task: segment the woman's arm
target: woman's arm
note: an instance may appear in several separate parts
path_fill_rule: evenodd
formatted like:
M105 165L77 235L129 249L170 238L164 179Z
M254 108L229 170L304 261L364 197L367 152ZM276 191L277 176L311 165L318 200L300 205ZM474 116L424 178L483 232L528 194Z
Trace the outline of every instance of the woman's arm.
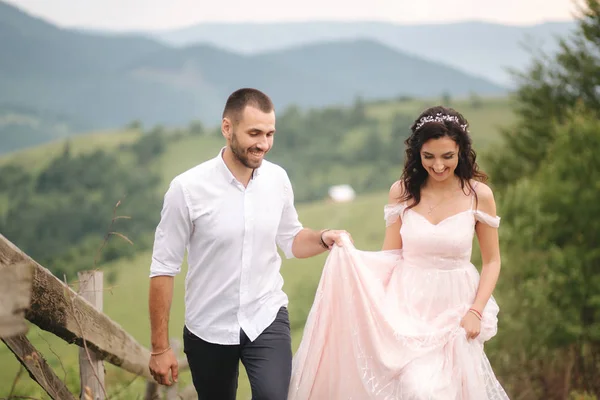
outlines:
M402 248L402 241L400 233L400 229L402 224L402 220L400 215L394 215L393 216L394 221L389 221L386 214L386 227L382 250L397 250ZM402 187L402 181L397 181L390 188L388 200L388 205L398 204L403 192Z
M483 222L477 222L476 229L482 260L482 270L478 289L475 300L472 307L481 313L491 296L495 288L499 275L501 267L501 259L499 245L498 229ZM477 188L478 200L478 209L492 217L496 217L496 206L492 190L486 185L480 183Z

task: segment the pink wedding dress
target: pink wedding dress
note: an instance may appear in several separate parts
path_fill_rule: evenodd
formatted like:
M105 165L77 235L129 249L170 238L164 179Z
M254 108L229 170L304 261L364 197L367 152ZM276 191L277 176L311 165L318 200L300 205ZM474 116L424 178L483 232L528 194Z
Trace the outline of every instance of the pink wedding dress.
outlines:
M478 271L470 261L475 225L478 221L497 228L501 219L472 208L451 216L434 225L423 216L402 204L384 206L385 221L388 226L401 217L403 250L370 252L357 250L345 236L345 246L335 246L327 259L311 310L307 319L301 344L294 357L292 376L288 400L503 400L509 398L495 376L484 351L484 342L496 335L498 306L492 296L484 309L480 336L469 341L459 323L474 301L479 281Z

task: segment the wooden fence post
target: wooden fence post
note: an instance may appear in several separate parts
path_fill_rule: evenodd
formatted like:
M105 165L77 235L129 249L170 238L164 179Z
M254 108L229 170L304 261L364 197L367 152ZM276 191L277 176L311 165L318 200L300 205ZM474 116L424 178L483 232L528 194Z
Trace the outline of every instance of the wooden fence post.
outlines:
M160 400L161 397L159 392L160 388L158 384L154 381L152 381L148 380L146 384L146 392L145 390L144 400Z
M90 392L93 400L104 400L104 378L105 372L102 360L98 358L95 352L88 348L88 354L83 346L79 350L79 360L81 387L80 400L89 400L89 394ZM96 270L94 271L83 271L78 273L79 283L79 292L81 296L92 304L98 311L102 311L103 307L103 273Z
M30 306L31 298L33 275L33 267L24 263L10 266L5 266L0 259L0 338L7 338L25 334L28 329L25 317L25 310Z

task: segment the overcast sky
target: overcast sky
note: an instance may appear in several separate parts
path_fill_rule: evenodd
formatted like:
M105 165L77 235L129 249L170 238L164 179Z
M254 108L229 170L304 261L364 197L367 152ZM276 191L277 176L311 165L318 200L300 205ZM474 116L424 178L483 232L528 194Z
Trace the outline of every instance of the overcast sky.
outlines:
M65 27L98 28L112 30L156 30L177 28L208 21L219 22L229 21L236 22L243 21L248 22L316 20L373 20L403 23L450 22L465 20L480 20L512 24L526 24L554 20L571 20L574 9L573 0L5 0L35 15Z

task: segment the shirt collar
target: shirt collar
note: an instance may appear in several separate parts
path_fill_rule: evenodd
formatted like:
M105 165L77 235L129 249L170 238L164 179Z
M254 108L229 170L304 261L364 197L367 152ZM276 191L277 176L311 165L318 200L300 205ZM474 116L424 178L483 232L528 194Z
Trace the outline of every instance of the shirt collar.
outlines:
M218 159L218 167L221 172L226 180L231 183L238 181L233 175L225 163L223 158L223 154L226 148L227 147L222 147L219 152L216 158ZM260 175L262 168L262 164L261 167L253 170L252 179L256 178Z

